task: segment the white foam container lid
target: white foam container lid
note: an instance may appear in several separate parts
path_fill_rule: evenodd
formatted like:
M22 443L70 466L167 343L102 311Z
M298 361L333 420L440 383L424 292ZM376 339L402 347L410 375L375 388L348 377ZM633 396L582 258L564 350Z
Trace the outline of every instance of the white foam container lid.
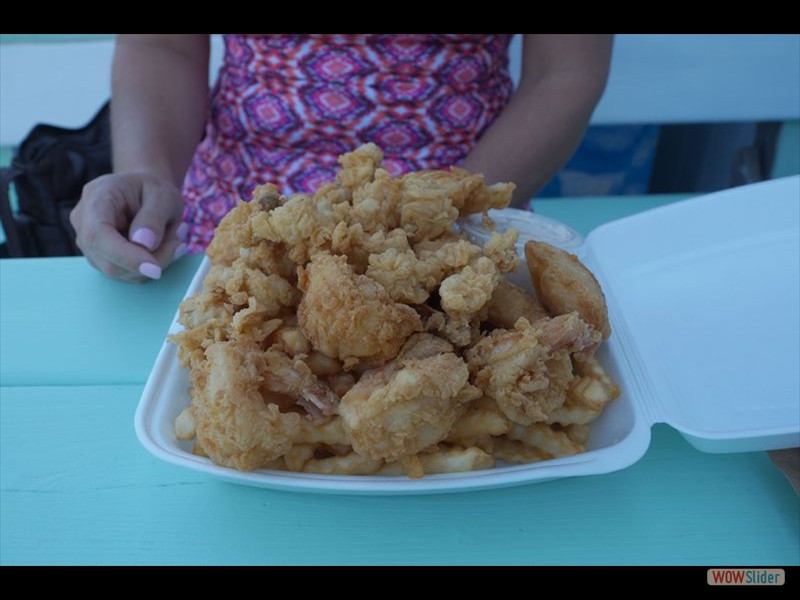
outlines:
M316 475L264 470L244 473L221 467L191 454L191 443L175 440L172 425L175 417L189 404L188 377L178 363L175 345L164 343L147 383L134 419L137 435L145 447L159 458L230 481L274 489L344 494L412 494L466 491L615 471L637 462L648 449L652 424L669 423L697 448L707 452L753 451L800 446L800 175L727 190L661 207L598 227L583 241L576 232L542 216L508 210L493 214L500 232L511 225L520 231L520 249L528 239L545 239L577 254L596 275L606 295L613 334L597 355L623 391L593 424L586 454L525 465L500 465L492 470L427 476L419 480L397 477ZM206 258L188 289L187 297L200 290L209 265ZM472 237L486 237L474 220L464 227ZM513 278L530 286L524 264ZM176 313L170 332L180 330Z
M619 361L620 376L642 412L645 425L664 421L679 431L697 448L709 452L751 451L800 446L800 177L796 176L737 188L670 205L601 226L587 237L584 260L601 278L616 331L609 344Z

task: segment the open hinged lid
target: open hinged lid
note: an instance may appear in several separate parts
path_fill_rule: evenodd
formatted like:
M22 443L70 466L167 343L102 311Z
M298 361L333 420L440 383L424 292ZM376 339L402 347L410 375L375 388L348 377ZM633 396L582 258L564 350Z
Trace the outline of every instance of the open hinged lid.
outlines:
M590 233L581 251L588 266L596 273L607 296L614 333L608 343L619 358L622 381L650 424L664 421L678 430L698 449L713 452L748 451L800 446L800 175L728 190L658 208L604 225Z

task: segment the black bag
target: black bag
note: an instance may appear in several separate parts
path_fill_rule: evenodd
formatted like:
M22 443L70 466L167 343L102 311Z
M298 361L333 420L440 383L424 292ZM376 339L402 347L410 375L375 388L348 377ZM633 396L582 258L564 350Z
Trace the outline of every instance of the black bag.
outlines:
M78 129L68 129L45 124L37 124L20 145L9 168L0 169L0 215L8 243L8 256L13 257L65 256L82 254L75 243L75 232L69 221L69 214L80 198L83 186L96 177L111 172L111 152L109 102L106 103L88 124ZM9 185L14 184L18 201L18 210L15 215L9 202Z

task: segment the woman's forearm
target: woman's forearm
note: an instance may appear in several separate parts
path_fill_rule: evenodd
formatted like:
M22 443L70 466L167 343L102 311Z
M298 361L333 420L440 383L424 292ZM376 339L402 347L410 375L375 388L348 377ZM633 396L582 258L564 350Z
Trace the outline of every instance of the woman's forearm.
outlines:
M538 192L573 154L585 132L594 104L581 99L580 89L577 93L569 82L543 82L540 86L528 91L519 90L503 112L486 132L464 162L464 168L474 172L482 172L488 182L510 181L516 183L513 205L521 206Z
M583 137L593 110L602 94L607 77L611 41L610 37L592 41L600 48L580 48L580 44L587 44L590 40L545 39L528 42L524 60L529 65L509 104L484 134L462 165L470 171L483 172L488 182L511 181L517 185L513 202L515 206L522 206L541 189L572 155Z
M117 41L113 65L111 118L114 172L143 170L169 178L179 187L201 137L207 114L208 96L208 68L209 40L207 35L120 35Z

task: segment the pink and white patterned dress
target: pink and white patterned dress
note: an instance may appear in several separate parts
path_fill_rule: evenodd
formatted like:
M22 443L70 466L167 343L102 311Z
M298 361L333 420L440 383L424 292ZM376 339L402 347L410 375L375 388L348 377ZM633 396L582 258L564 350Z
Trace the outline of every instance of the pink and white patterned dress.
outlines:
M255 185L273 181L284 194L313 191L333 178L337 169L336 157L368 141L376 143L385 153L384 165L394 175L418 169L444 168L459 164L509 100L513 87L508 70L509 34L373 34L278 34L274 35L225 35L225 59L211 96L211 112L204 136L184 181L185 221L189 226L187 242L191 252L202 252L212 239L214 228L240 198L248 199Z

